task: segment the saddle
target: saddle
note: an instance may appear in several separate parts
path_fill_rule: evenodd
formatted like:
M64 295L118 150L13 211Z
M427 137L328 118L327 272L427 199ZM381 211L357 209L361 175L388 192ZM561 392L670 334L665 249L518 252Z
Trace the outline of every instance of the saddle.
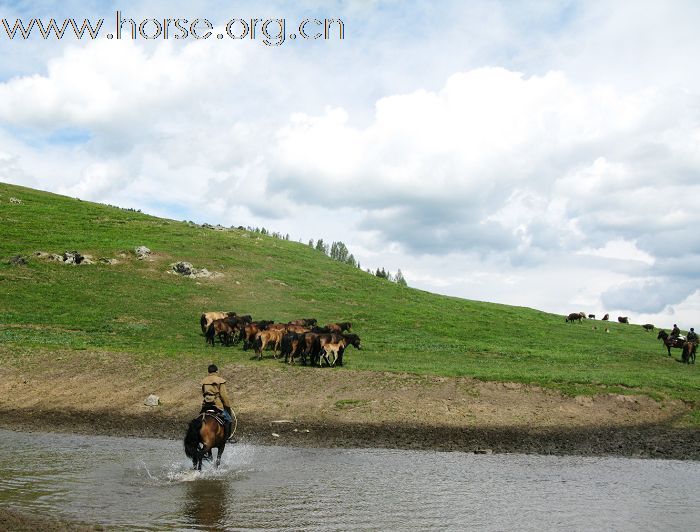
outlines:
M225 427L225 422L224 420L217 411L213 410L205 410L205 411L201 413L199 417L200 417L204 420L205 417L210 417L214 419L217 423L223 427Z

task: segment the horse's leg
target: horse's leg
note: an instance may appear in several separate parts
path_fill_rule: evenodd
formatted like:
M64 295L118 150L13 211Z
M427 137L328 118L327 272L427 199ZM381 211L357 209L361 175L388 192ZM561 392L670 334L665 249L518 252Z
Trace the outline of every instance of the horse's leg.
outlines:
M218 447L216 463L216 468L219 468L221 461L221 457L225 447L225 443Z

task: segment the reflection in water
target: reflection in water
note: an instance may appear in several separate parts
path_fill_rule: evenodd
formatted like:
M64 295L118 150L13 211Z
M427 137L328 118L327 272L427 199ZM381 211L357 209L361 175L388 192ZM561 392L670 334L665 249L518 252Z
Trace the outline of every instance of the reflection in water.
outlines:
M225 480L221 479L202 479L195 481L186 483L187 487L185 504L184 505L184 514L196 525L207 530L220 530L225 528L226 498L226 491Z
M700 491L700 462L516 455L484 455L368 449L307 449L237 445L223 455L222 467L193 471L179 441L14 433L0 430L0 506L33 514L94 523L108 528L148 530L219 530L244 529L307 530L506 530L697 530L700 517L695 495ZM24 449L19 460L15 449Z

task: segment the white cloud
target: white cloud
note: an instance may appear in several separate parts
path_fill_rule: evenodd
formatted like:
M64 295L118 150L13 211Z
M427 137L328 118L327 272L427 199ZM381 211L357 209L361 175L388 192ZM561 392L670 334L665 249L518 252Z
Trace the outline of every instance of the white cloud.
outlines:
M463 296L566 312L578 306L636 311L648 318L677 309L693 313L700 277L694 266L700 254L699 212L690 200L700 192L700 75L688 67L700 52L692 3L646 4L640 9L600 2L512 4L454 2L408 9L401 3L340 6L334 15L348 17L345 43L297 43L270 50L256 43L208 42L139 43L107 41L62 46L59 52L41 54L36 66L0 83L0 172L0 178L81 197L226 225L261 225L297 237L344 241L365 266L401 268L410 284ZM150 8L127 5L130 16L157 16ZM54 142L67 131L85 132L77 141ZM210 17L219 23L232 14L216 10ZM308 2L302 13L320 11L321 4ZM159 11L187 7L183 4L159 4ZM245 12L259 17L258 7L247 5Z

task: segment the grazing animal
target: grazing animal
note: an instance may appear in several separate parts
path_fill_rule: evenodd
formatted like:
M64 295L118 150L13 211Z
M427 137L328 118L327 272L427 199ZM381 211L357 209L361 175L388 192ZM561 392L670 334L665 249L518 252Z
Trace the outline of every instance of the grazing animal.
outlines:
M243 349L246 350L253 346L257 333L265 329L274 322L268 321L262 320L263 321L253 322L240 329L239 339L243 341Z
M211 312L206 312L201 314L200 321L201 328L203 334L206 332L207 328L211 322L217 319L223 319L228 317L232 317L236 316L236 312L222 312L215 311Z
M256 351L259 359L262 359L264 351L268 345L273 345L274 352L273 357L277 359L277 352L280 348L281 343L284 332L283 330L269 329L258 332L255 338Z
M307 332L311 332L309 328L305 326L295 325L287 325L285 329L286 332L294 332L298 334L302 334Z
M667 334L664 330L660 330L657 336L657 339L661 339L664 345L667 349L669 358L671 355L671 348L677 348L682 349L685 343L685 340L677 337L672 337Z
M578 313L570 313L565 319L566 322L572 322L577 321L581 323L582 316Z
M326 325L331 333L337 333L339 334L349 330L351 327L351 322L340 322L338 323L333 323Z
M654 325L652 324L645 324L641 326L648 332L650 331L654 331L655 329Z
M296 353L301 359L301 364L306 365L308 356L313 363L314 350L317 340L320 334L312 332L302 334L299 339L299 345ZM291 363L294 363L294 354L291 359Z
M347 346L351 345L357 349L361 351L361 344L360 337L356 334L344 334L342 335L346 342L346 346L341 349L339 353L335 364L341 366L343 365L343 355L345 350Z
M233 342L238 328L231 325L227 319L216 319L210 323L205 332L205 339L207 343L214 347L215 337L218 337L222 345L227 346L231 345Z
M595 319L595 314L589 314L588 317L590 319Z
M344 338L338 338L334 336L334 341L325 343L319 353L318 362L320 368L322 365L322 360L325 360L328 366L333 366L340 355L338 354L346 347L346 342Z
M293 364L294 358L299 354L299 352L301 345L301 340L302 334L294 332L287 332L282 336L281 347L281 353L284 357L285 363Z
M221 457L226 444L224 424L219 421L213 412L207 411L198 416L190 422L184 440L185 455L193 460L193 469L201 470L203 459L210 459L210 453L213 448L217 448L216 468L220 467Z
M306 319L299 319L288 322L288 325L297 325L307 327L312 327L316 325L317 324L317 320L313 318L308 318Z
M602 321L608 321L609 319L609 314L606 313L602 319Z
M617 318L619 323L629 324L629 321L628 317L624 317L621 316Z
M696 356L697 344L696 342L686 341L683 346L682 357L682 362L689 364L695 364Z

